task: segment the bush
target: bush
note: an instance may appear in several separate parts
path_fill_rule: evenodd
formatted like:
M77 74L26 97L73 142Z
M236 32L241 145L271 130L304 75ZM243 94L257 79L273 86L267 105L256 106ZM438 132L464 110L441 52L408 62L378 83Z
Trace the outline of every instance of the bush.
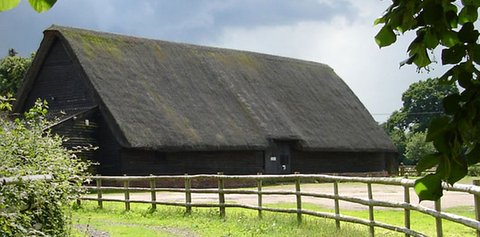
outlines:
M53 176L53 180L49 182L45 181L38 181L22 182L17 185L0 185L0 236L67 236L69 227L68 216L65 206L77 197L82 191L81 185L84 181L83 177L89 164L76 157L75 152L62 148L62 137L51 134L48 128L51 124L44 118L47 111L46 104L38 100L34 107L25 113L24 119L9 120L5 111L0 117L0 156L2 160L0 164L0 176L7 177L15 177L28 175L49 174ZM11 108L6 100L2 98L1 108Z
M468 168L468 174L469 176L473 176L477 177L480 176L480 165L478 164L470 166Z

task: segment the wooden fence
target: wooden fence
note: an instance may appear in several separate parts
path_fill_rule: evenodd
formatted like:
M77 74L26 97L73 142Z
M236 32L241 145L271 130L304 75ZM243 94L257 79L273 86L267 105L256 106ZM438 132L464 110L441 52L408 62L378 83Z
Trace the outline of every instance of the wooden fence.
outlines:
M21 182L30 181L48 181L52 180L52 176L50 175L29 175L25 176L7 177L0 177L0 185L8 185L17 184Z
M435 173L436 169L436 167L431 168L426 170L422 172L418 172L415 165L400 165L398 175L403 177L414 176L418 176Z
M124 202L126 211L130 210L130 203L144 203L151 204L151 208L155 210L157 205L184 206L187 214L192 213L192 207L200 207L219 208L220 216L225 217L227 208L233 207L257 210L260 219L264 211L296 214L297 220L301 224L303 215L334 219L339 229L341 222L347 222L361 224L369 227L370 235L374 236L376 227L403 233L407 236L425 236L425 234L411 228L411 211L416 211L436 218L436 230L437 236L443 236L442 220L447 220L467 226L477 231L477 236L480 236L480 186L456 184L452 186L444 185L443 188L448 191L462 192L474 195L476 215L477 220L441 211L441 200L435 202L435 209L419 205L410 202L410 191L414 185L414 181L402 178L370 178L321 175L305 175L301 174L285 175L224 175L220 173L216 175L143 176L96 176L90 177L96 181L96 186L88 186L88 189L96 191L96 197L82 197L81 200L97 201L99 207L103 208L103 202ZM372 184L403 186L404 200L400 202L377 200L373 198ZM375 207L395 208L404 210L404 221L403 226L394 225L380 222L375 220L374 211ZM302 197L312 197L334 200L334 213L312 211L302 207ZM266 207L263 203L263 198L268 195L294 195L296 200L296 209ZM369 220L341 214L339 200L368 206ZM339 185L344 182L364 183L367 187L368 198L339 195ZM302 191L301 184L313 181L333 183L333 194L306 192ZM257 205L248 205L240 203L226 203L225 194L235 194L256 195L258 200ZM264 182L291 182L295 182L295 191L270 191L262 189ZM225 188L225 181L244 181L246 180L256 182L256 190L242 190ZM185 194L184 202L170 202L157 200L157 192L180 192ZM218 194L218 203L197 203L192 201L192 193ZM214 189L191 188L194 179L210 180L218 183L218 187ZM159 188L155 186L157 182L173 180L184 182L184 188ZM142 191L151 193L151 200L130 200L131 191ZM102 195L105 190L123 191L124 195L123 199L104 198ZM102 186L102 181L109 182L123 182L123 187ZM151 187L131 187L130 182L138 182L149 183Z

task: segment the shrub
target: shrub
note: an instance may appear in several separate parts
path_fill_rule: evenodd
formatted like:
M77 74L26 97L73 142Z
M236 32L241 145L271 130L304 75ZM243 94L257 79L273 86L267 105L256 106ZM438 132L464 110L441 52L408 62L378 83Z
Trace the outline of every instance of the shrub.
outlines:
M45 119L47 111L46 102L37 101L32 109L26 112L23 119L18 118L13 121L8 119L5 110L0 116L0 155L1 159L0 168L0 177L15 177L28 175L49 174L53 176L53 180L49 182L45 181L38 181L22 182L17 185L0 185L0 236L63 236L68 235L69 223L65 206L78 196L82 191L81 185L84 179L82 178L86 171L89 164L83 161L75 155L75 151L68 150L62 147L62 137L50 133L48 127L52 124ZM0 108L10 108L8 99L2 98Z
M469 176L473 176L477 177L480 176L480 165L478 164L470 166L468 168L468 174Z

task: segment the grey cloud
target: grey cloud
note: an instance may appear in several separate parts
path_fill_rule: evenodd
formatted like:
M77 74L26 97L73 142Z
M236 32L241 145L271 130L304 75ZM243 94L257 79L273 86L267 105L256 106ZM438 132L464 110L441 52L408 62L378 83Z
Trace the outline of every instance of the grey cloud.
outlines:
M217 36L227 27L238 27L251 28L262 26L289 25L304 21L327 21L336 15L342 15L348 17L354 16L354 10L346 0L325 2L327 1L306 0L302 1L254 0L239 1L241 0L219 1L202 0L194 1L185 0L173 1L164 1L152 0L148 1L92 0L61 0L49 12L37 14L29 7L27 1L22 1L21 6L14 10L0 13L0 56L5 55L8 48L13 47L25 55L36 49L42 37L41 32L52 24L57 24L132 35L176 41L204 44L215 41Z

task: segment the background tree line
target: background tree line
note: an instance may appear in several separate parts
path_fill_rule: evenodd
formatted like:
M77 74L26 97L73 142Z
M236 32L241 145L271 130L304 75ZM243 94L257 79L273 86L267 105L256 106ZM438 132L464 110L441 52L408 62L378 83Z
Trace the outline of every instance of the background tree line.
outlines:
M443 107L443 99L450 94L459 92L456 84L443 84L436 78L431 78L426 80L413 83L409 87L402 95L403 106L398 110L393 112L387 121L381 125L390 137L397 148L399 153L399 161L406 165L416 165L420 158L424 156L435 152L435 148L431 142L426 142L426 135L429 124L433 118L445 115Z

